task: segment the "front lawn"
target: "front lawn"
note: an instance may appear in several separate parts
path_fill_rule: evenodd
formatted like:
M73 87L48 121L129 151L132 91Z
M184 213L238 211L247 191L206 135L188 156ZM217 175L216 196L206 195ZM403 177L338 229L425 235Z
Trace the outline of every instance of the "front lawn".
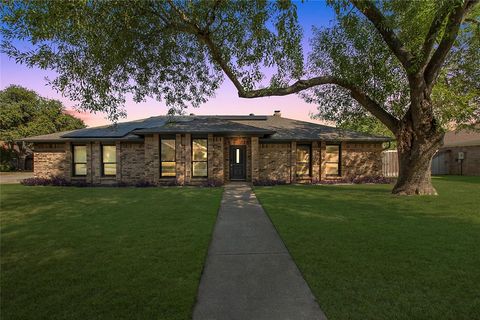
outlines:
M448 177L434 178L434 183L440 195L436 197L398 197L388 193L392 186L386 185L305 186L256 187L255 193L271 218L329 320L362 319L480 319L480 177Z
M1 185L1 320L14 319L183 319L190 318L204 261L220 202L222 188L88 188L28 187L17 185Z

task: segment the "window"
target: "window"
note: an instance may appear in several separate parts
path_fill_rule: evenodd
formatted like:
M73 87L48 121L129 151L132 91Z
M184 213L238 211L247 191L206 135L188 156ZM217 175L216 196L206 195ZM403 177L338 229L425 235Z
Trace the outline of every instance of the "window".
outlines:
M341 171L340 158L341 160L340 151L340 145L327 145L326 148L326 175L329 176L339 176L341 175Z
M310 145L297 145L297 149L296 154L297 152L296 176L310 176L311 170L310 172L311 164L311 149Z
M207 166L207 139L193 139L192 144L192 172L194 177L207 177L208 173Z
M116 174L116 146L112 145L102 145L102 174L105 176L115 176Z
M160 163L161 177L175 177L176 173L175 172L175 139L161 139L160 145L161 153Z
M73 175L76 176L86 176L87 166L86 146L84 145L74 145L73 148Z

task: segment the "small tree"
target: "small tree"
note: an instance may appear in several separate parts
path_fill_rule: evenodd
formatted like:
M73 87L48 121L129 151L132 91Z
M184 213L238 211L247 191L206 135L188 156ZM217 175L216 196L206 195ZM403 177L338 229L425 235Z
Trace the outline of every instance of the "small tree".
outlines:
M2 157L2 165L6 166L9 161L9 157L15 157L20 160L24 160L30 146L17 140L26 137L84 128L85 124L82 120L66 113L64 108L61 102L40 97L37 93L19 86L12 85L0 91L0 140L5 143L1 154L8 156L8 157Z
M3 51L23 63L56 70L60 74L51 84L88 110L107 111L113 120L121 116L125 95L130 92L138 102L149 96L164 100L173 112L190 105L198 106L212 96L225 75L235 86L240 97L247 98L278 96L301 93L307 101L318 103L321 115L330 120L352 119L367 112L384 124L396 138L400 165L399 178L393 190L395 194L437 194L431 183L430 166L431 160L443 137L442 124L453 121L464 123L479 117L479 55L478 0L372 1L349 0L329 1L337 13L336 23L332 28L316 30L308 63L304 64L301 45L302 30L298 24L296 8L290 1L229 1L215 0L181 1L161 1L117 2L89 1L61 3L53 1L13 2L2 8L3 33L4 37ZM17 39L27 40L34 45L34 50L21 51L16 44ZM269 84L261 88L265 68L274 71Z

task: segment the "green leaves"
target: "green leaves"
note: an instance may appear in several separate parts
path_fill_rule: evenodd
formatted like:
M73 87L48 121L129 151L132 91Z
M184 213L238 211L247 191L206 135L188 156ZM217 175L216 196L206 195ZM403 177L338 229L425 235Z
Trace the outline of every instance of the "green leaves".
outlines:
M34 92L18 86L10 86L0 92L0 140L13 144L16 139L32 136L52 133L62 131L78 129L86 127L83 121L71 115L67 114L61 102L40 97Z
M33 66L55 70L59 74L50 84L85 110L106 113L113 122L125 115L123 107L127 94L137 101L153 98L166 103L170 114L181 113L189 106L198 107L215 94L226 74L243 97L274 95L302 77L316 78L322 76L356 88L384 114L400 119L412 105L411 97L432 94L434 113L440 123L472 121L479 114L478 85L479 37L479 6L473 0L377 1L328 1L338 15L333 27L316 29L311 40L312 51L305 67L301 45L303 31L298 22L296 5L289 1L244 0L232 1L201 0L191 1L71 1L67 3L43 0L28 2L6 2L2 7L2 50L18 61ZM368 116L366 109L353 99L347 89L331 85L321 85L301 94L307 101L316 103L321 117L341 123L345 119ZM469 6L473 7L460 29L458 37L456 30ZM32 46L24 51L18 40L29 42ZM441 44L441 39L456 39L452 50L450 40ZM435 52L439 52L433 64L428 64ZM263 91L257 89L267 83L271 85ZM445 61L445 52L450 52Z
M331 4L337 12L337 23L331 28L316 29L311 43L313 50L309 57L309 72L313 75L326 74L342 78L354 83L387 111L400 120L411 106L412 90L417 90L408 75L415 75L420 79L424 77L425 64L428 63L443 37L448 20L454 9L464 4L464 1L407 1L393 0L374 2L384 17L384 26L389 28L414 58L413 64L406 70L372 22L347 2L335 2ZM456 40L443 65L438 79L433 84L432 94L433 110L437 122L444 127L477 122L480 115L479 85L480 73L480 28L473 27L479 16L478 4L471 12L461 27L458 35L454 33ZM302 94L306 101L318 104L318 117L337 122L341 125L347 123L350 128L354 128L356 123L371 124L374 131L377 126L372 123L370 114L361 106L351 98L347 90L329 85L314 88Z
M172 113L180 113L188 106L197 107L213 96L223 80L223 74L217 61L213 59L211 50L205 45L207 36L219 50L219 57L225 61L247 89L254 89L264 78L262 67L274 68L276 79L284 80L293 77L299 77L303 70L303 59L300 44L302 33L297 21L295 6L288 1L275 3L267 1L217 1L209 0L187 1L72 1L67 3L43 0L31 2L13 2L6 5L2 15L4 40L1 49L21 63L55 70L59 75L49 83L73 101L77 101L84 110L106 112L110 119L115 121L124 115L123 107L126 95L132 95L136 101L142 101L149 97L166 103ZM33 49L23 50L17 44L18 38L31 43Z

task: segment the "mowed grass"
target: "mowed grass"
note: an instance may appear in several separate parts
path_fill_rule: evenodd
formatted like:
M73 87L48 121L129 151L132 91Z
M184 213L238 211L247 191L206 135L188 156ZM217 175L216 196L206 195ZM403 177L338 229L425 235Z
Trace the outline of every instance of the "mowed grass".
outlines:
M255 193L271 218L329 320L348 319L480 319L480 177L445 177L434 178L434 183L440 195L435 197L398 197L390 194L391 185L298 186L256 187Z
M189 319L191 315L206 254L221 198L222 188L117 188L29 187L17 185L1 185L1 319Z

